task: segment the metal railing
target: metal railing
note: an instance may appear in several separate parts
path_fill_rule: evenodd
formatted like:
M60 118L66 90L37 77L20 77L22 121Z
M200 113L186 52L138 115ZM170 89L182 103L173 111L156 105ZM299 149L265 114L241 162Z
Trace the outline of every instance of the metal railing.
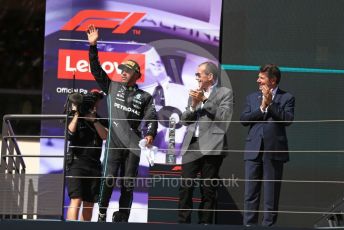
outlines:
M19 212L25 207L33 209L33 205L28 205L28 202L33 202L32 200L37 192L32 185L33 179L25 176L26 170L25 157L64 157L64 154L59 156L43 155L23 154L18 143L18 138L22 139L43 138L65 138L65 136L31 135L16 135L13 128L11 121L16 120L28 120L32 121L53 120L67 120L67 115L30 115L22 114L20 115L6 115L3 117L2 136L1 156L0 163L0 171L2 187L2 199L0 196L0 203L6 207L11 206L7 213L7 208L0 209L0 219L22 219L23 215ZM27 214L26 218L33 218L34 212ZM65 144L65 151L68 145ZM60 217L63 218L63 211ZM63 194L62 200L64 200L64 192Z

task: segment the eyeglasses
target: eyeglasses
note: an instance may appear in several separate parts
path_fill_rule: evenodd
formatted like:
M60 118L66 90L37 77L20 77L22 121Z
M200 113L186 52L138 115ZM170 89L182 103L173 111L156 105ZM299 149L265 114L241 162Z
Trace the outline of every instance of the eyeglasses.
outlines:
M200 78L202 74L200 73L195 73L195 76L199 78ZM206 76L210 74L211 73L202 73Z

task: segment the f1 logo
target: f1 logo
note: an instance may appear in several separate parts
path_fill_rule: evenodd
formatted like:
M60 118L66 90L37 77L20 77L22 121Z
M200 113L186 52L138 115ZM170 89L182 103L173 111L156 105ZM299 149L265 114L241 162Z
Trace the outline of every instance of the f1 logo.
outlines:
M128 32L134 25L146 15L146 13L134 12L120 12L97 10L83 10L78 12L75 16L62 27L61 30L69 30L86 31L89 24L93 24L99 28L115 28L112 33L124 34Z

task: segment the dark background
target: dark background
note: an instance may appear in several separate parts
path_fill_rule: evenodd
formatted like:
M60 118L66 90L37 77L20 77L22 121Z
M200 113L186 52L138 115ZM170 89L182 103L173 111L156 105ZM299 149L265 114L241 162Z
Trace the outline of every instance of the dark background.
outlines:
M343 57L344 45L344 16L342 12L344 8L344 1L336 0L223 0L222 53L222 64L252 65L257 66L268 63L275 63L283 67L323 68L328 69L344 69ZM0 15L0 115L18 113L41 113L41 95L43 68L45 2L32 0L18 1L3 0ZM336 153L326 153L327 150L343 150L343 122L294 122L288 129L289 144L291 152L291 161L285 165L284 180L294 180L321 181L326 180L341 181L344 175L343 166L344 156L342 152ZM283 72L280 87L296 96L295 121L342 119L344 110L342 105L344 78L343 74L328 74L296 72ZM307 183L285 182L282 187L280 210L286 212L281 214L277 224L283 226L310 227L321 218L322 214L294 213L287 212L327 212L333 203L343 197L343 185L338 183ZM247 129L237 122L244 105L245 96L257 89L256 79L257 71L235 70L237 71L226 70L231 82L235 97L234 113L230 129L230 149L242 150ZM239 181L239 187L222 188L219 194L219 209L243 210L243 183ZM224 160L220 176L232 178L243 178L243 157L241 152L232 153ZM227 224L240 224L241 217L239 212L219 212L218 223ZM19 123L18 130L23 133L32 134L39 131L39 124ZM306 152L313 149L320 152ZM300 150L305 152L292 152Z
M45 1L41 0L25 0L21 1L5 0L1 0L0 19L0 117L2 118L4 114L37 114L41 113L41 97L43 73L43 69L45 6ZM18 121L14 128L17 133L30 134L39 132L40 127L38 123L25 121Z
M225 0L223 8L222 64L231 64L259 66L268 63L275 63L283 67L293 67L335 69L344 69L343 57L344 49L343 39L344 39L343 15L344 1L304 0ZM287 128L290 151L290 162L286 163L283 180L304 180L308 181L337 180L342 181L344 174L343 166L344 158L343 152L337 153L325 153L325 150L343 150L344 122L295 122ZM295 121L343 119L344 78L343 74L296 73L282 72L281 88L291 93L296 97ZM284 182L282 186L280 205L280 211L322 212L329 211L332 204L344 195L344 184L322 183L306 183ZM235 97L233 121L238 121L244 106L246 96L257 89L257 71L236 71L226 70L231 82ZM233 187L228 188L229 193L224 189L220 194L220 200L219 209L243 209L243 200L244 186L241 181L239 188ZM222 177L244 178L243 153L230 153L224 162L221 171ZM282 213L279 218L277 225L287 226L310 227L321 218L321 214L289 214ZM248 128L232 121L230 128L230 149L243 150ZM219 214L219 223L240 223L240 216L233 212L229 216L228 212ZM306 151L316 150L321 152L313 153ZM301 150L306 152L291 152Z

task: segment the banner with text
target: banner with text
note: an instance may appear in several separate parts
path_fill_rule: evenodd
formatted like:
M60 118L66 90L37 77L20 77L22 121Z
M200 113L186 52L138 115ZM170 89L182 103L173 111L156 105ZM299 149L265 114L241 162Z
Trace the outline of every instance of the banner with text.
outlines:
M188 4L192 9L185 7L185 0L164 1L154 0L149 1L133 0L67 0L61 1L47 0L46 7L44 79L43 78L42 114L59 114L63 113L68 93L75 92L85 93L94 88L99 88L90 71L90 66L88 56L88 44L86 31L89 24L94 24L99 30L99 38L98 45L100 64L112 81L119 81L121 72L118 67L123 60L133 59L138 61L143 75L138 83L139 87L153 95L159 120L158 134L154 142L159 150L156 156L156 163L163 163L169 144L168 130L169 126L168 120L172 115L178 120L185 109L188 99L188 91L197 87L195 72L199 64L208 60L218 63L219 55L220 31L222 0L188 0ZM143 207L147 205L146 189L135 189L139 194L135 197L133 205L141 207L131 212L130 221L146 222L147 218ZM64 140L54 138L48 138L41 141L41 153L54 155L63 154L64 150ZM61 122L45 121L42 125L42 135L53 136L64 136L65 124ZM42 173L49 173L62 172L62 160L43 158L40 163ZM178 123L175 128L175 145L177 154L183 139L186 128ZM107 117L107 101L103 99L100 113L102 117ZM144 175L148 169L148 162L141 162L139 175ZM179 156L176 162L180 162Z

